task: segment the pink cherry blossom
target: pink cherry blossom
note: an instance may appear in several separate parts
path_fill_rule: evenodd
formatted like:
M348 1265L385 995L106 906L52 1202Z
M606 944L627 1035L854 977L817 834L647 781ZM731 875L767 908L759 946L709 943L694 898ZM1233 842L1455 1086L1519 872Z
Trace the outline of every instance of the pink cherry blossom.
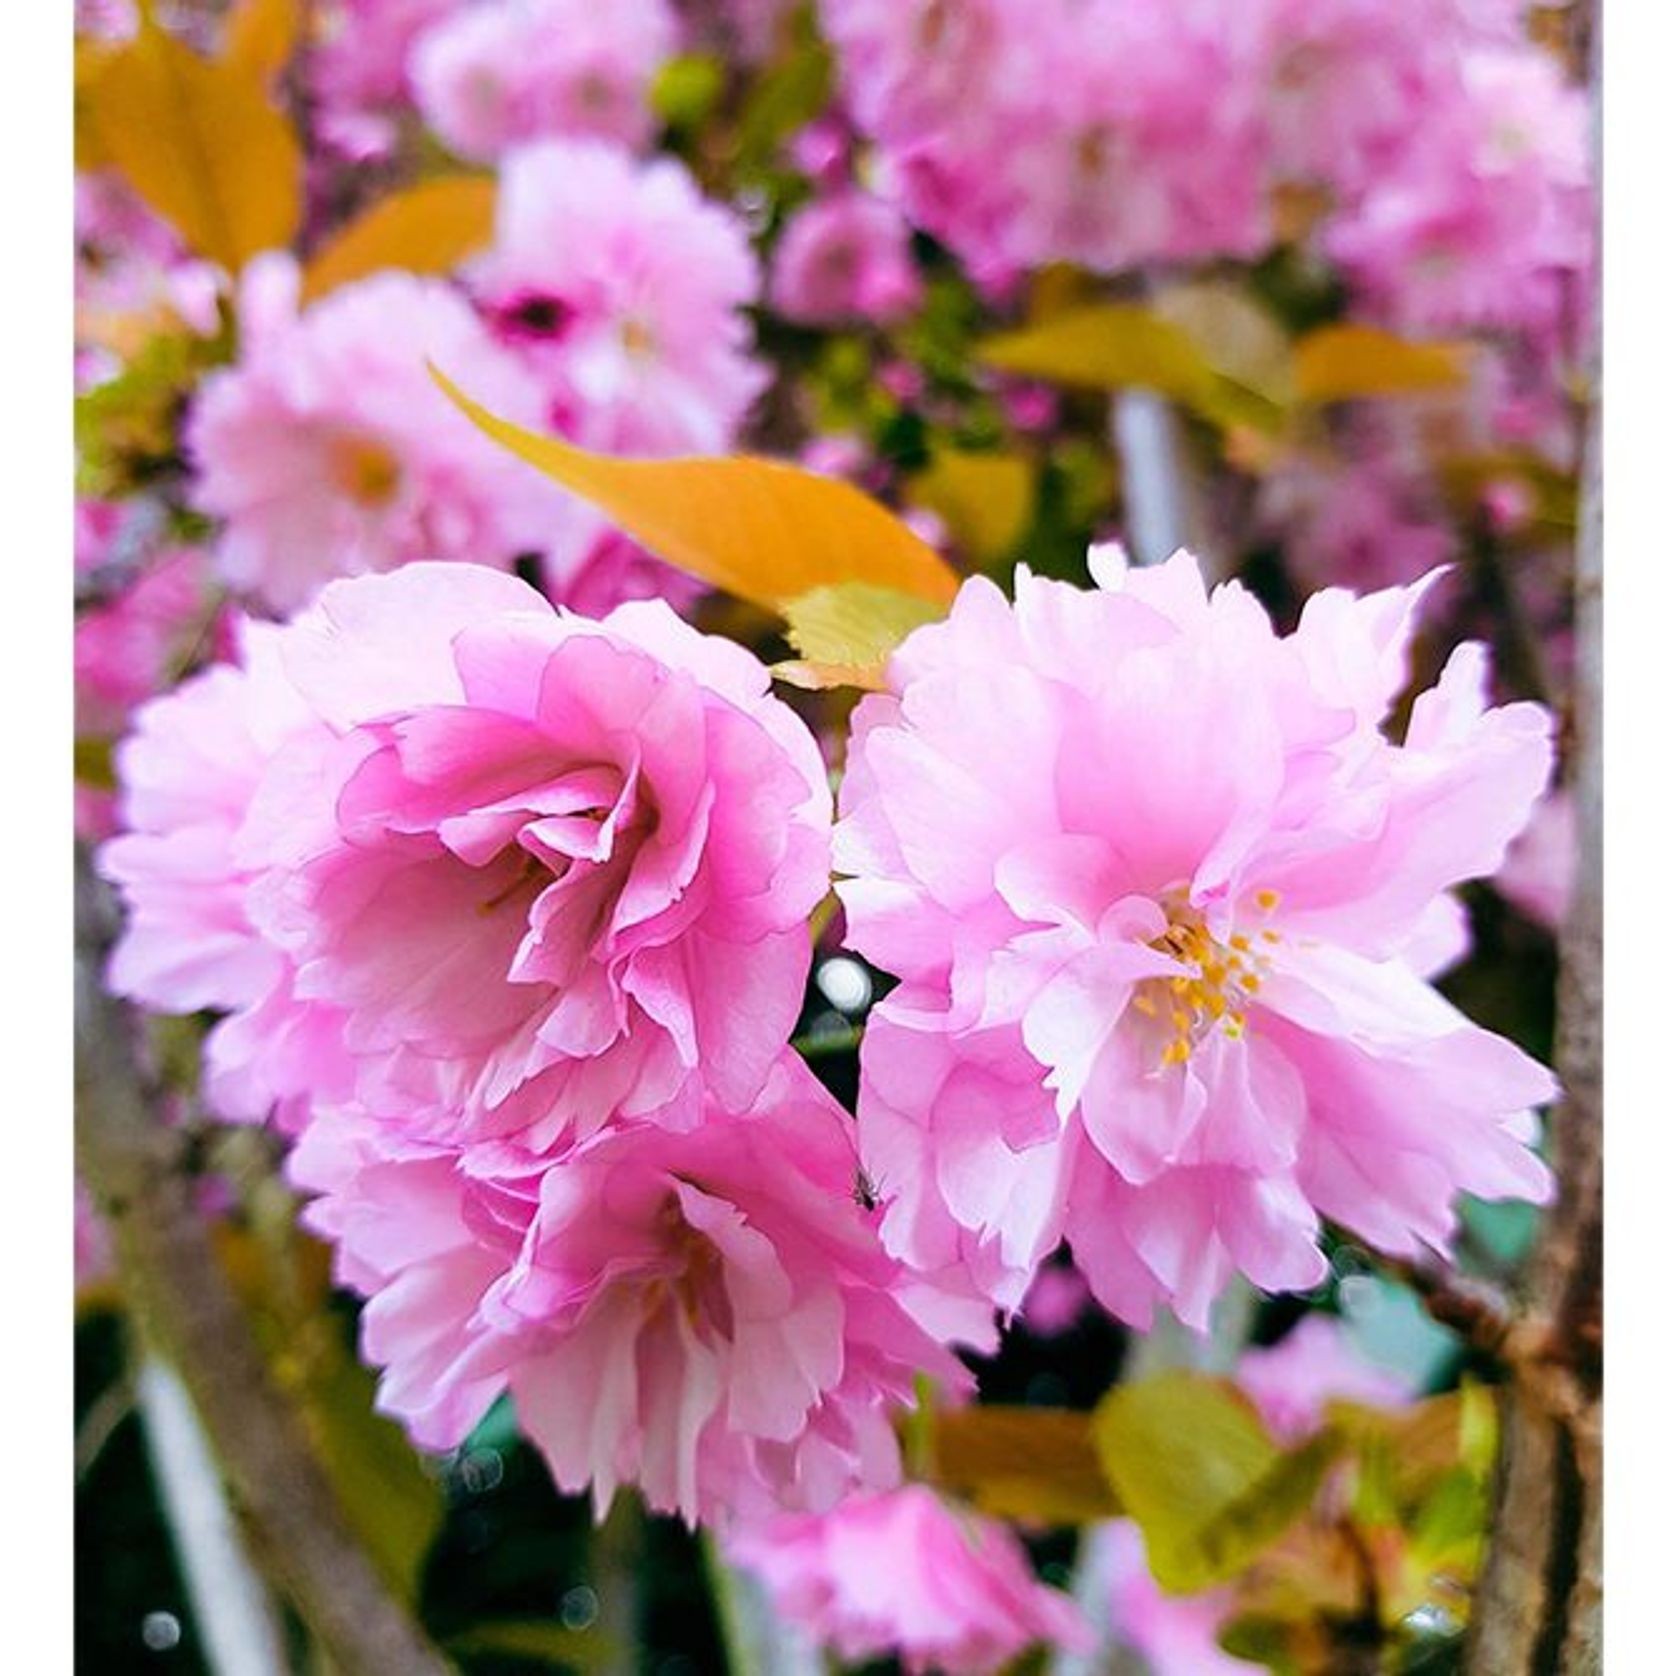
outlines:
M1128 1521L1116 1521L1092 1534L1090 1564L1098 1567L1107 1587L1114 1637L1146 1659L1146 1667L1160 1676L1250 1676L1262 1667L1224 1652L1218 1642L1221 1627L1234 1613L1233 1593L1224 1587L1186 1596L1165 1593L1150 1573L1140 1528Z
M743 225L728 209L706 201L685 166L668 157L646 164L603 144L554 140L519 147L502 165L494 245L472 270L479 298L503 339L546 384L550 420L586 446L633 453L723 452L767 377L750 353L751 331L742 310L757 294L759 276Z
M186 445L196 470L192 492L197 508L224 521L215 552L225 581L276 611L294 610L332 577L384 570L415 559L456 559L507 567L520 554L541 552L569 497L479 431L433 383L425 362L432 361L498 415L539 427L545 409L539 384L487 333L463 298L441 283L390 271L345 286L296 314L295 270L277 258L255 264L246 277L247 342L239 363L205 381L186 426Z
M1580 285L1591 267L1593 228L1584 92L1567 83L1556 61L1538 50L1520 47L1476 51L1463 57L1455 97L1434 102L1391 164L1372 179L1365 194L1322 230L1325 251L1348 270L1362 305L1406 331L1431 332L1495 326L1526 329L1544 340L1564 340L1581 314Z
M426 119L455 151L470 158L493 160L517 142L548 136L592 137L631 146L644 145L656 126L648 98L654 72L678 47L676 20L665 0L614 0L607 6L592 0L492 0L447 14L417 40L410 62L419 106Z
M912 1401L915 1372L929 1372L956 1396L969 1384L959 1365L916 1324L902 1300L903 1271L878 1245L875 1220L855 1199L856 1152L851 1123L794 1053L784 1052L749 1110L677 1135L643 1125L617 1129L542 1165L495 1145L458 1149L415 1142L353 1113L323 1112L308 1126L291 1161L295 1180L320 1196L306 1215L336 1247L339 1279L366 1294L364 1354L384 1370L379 1401L431 1449L456 1446L501 1389L512 1391L523 1429L543 1452L561 1489L591 1489L601 1516L619 1484L639 1484L652 1508L715 1524L786 1508L827 1508L851 1490L895 1483L900 1460L888 1408Z
M859 192L846 192L815 201L795 214L786 227L775 256L770 292L772 305L789 319L810 324L836 324L859 321L891 324L916 308L922 290L909 245L909 230L895 208Z
M1575 884L1578 862L1575 802L1568 790L1551 790L1537 805L1529 825L1514 842L1494 880L1497 890L1533 921L1553 932L1564 923Z
M1425 471L1394 453L1330 460L1297 459L1266 477L1259 495L1259 516L1281 542L1289 574L1307 588L1340 585L1369 591L1415 581L1455 556L1460 541L1437 497L1436 485Z
M130 582L113 597L78 614L73 635L77 736L109 736L120 732L134 707L166 686L178 672L177 666L208 638L213 610L209 602L206 554L199 548L173 547L152 555Z
M705 1097L736 1110L753 1099L796 1019L810 956L805 920L826 889L830 798L817 745L748 652L685 626L661 601L624 604L600 622L558 612L521 581L473 566L414 565L387 576L335 583L283 630L247 629L245 669L218 668L144 710L120 761L131 835L104 850L104 870L123 887L132 918L110 969L113 987L155 1008L229 1010L211 1050L236 1115L258 1115L275 1099L355 1095L373 1113L424 1135L513 1135L535 1152L618 1117L697 1122Z
M1068 1597L1036 1581L1022 1544L1005 1524L949 1504L929 1487L916 1483L875 1495L854 1497L828 1513L780 1517L740 1530L729 1545L735 1557L763 1580L779 1612L850 1664L897 1655L909 1673L945 1672L950 1676L991 1676L1037 1643L1084 1651L1092 1640L1087 1623Z
M394 119L410 102L409 57L415 41L433 24L461 10L461 0L325 0L319 9L316 40L304 60L326 138L352 156L377 156L388 150L396 139Z
M1256 1405L1267 1427L1277 1440L1286 1445L1302 1442L1323 1423L1328 1402L1343 1401L1381 1410L1399 1409L1416 1396L1411 1382L1391 1370L1375 1364L1353 1346L1341 1320L1316 1312L1300 1320L1280 1342L1265 1348L1248 1348L1238 1359L1234 1379Z
M837 47L850 110L883 150L881 182L913 221L953 246L983 279L1060 260L1109 270L1152 261L1254 253L1267 241L1261 138L1253 78L1238 74L1241 32L1221 7L1198 0L1171 6L1135 6L1124 0L1050 0L1044 7L1015 0L921 0L914 4L881 4L879 0L824 0L822 20Z
M915 631L891 659L889 692L864 699L853 720L835 851L851 946L903 981L871 1015L862 1051L861 1133L866 1164L886 1203L885 1242L936 1284L1016 1308L1037 1262L1064 1237L1103 1305L1142 1326L1161 1302L1198 1327L1234 1271L1273 1291L1313 1286L1326 1271L1315 1238L1323 1215L1393 1254L1450 1247L1456 1194L1543 1199L1550 1179L1532 1151L1532 1107L1553 1097L1554 1079L1523 1052L1469 1022L1419 975L1459 921L1450 887L1495 871L1549 775L1552 721L1538 705L1487 706L1484 649L1459 647L1435 687L1417 698L1401 745L1381 730L1404 676L1406 640L1429 581L1363 598L1332 589L1309 600L1296 633L1282 638L1239 584L1207 592L1191 555L1127 573L1114 552L1096 549L1094 592L1019 574L1014 605L984 579L965 582L947 622Z

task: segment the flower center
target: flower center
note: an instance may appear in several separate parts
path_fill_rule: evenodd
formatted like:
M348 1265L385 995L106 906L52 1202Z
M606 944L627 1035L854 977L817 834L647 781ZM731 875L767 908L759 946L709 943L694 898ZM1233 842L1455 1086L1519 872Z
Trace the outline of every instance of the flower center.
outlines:
M1248 1005L1259 992L1272 963L1267 949L1280 941L1279 934L1265 926L1255 932L1235 931L1223 942L1210 932L1201 913L1186 902L1184 893L1171 893L1162 904L1169 920L1166 930L1149 945L1178 962L1180 974L1143 980L1136 988L1131 1005L1162 1034L1161 1067L1184 1063L1211 1030L1219 1028L1230 1039L1239 1040L1245 1031ZM1252 897L1258 915L1266 917L1279 905L1278 893L1261 889Z
M328 446L327 470L331 481L336 488L362 508L376 509L388 503L396 493L401 479L400 465L393 451L372 437L345 435L333 439Z

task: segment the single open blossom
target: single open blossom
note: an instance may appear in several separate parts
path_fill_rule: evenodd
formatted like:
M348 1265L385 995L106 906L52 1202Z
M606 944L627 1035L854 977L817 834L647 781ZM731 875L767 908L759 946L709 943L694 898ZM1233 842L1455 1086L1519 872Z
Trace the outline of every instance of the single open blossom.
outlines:
M420 110L451 148L465 156L492 161L517 142L549 136L590 137L635 147L647 141L656 127L649 97L654 72L677 49L678 25L666 0L525 0L491 0L447 14L416 41L410 63Z
M415 559L467 560L506 567L521 554L541 552L569 497L478 431L433 383L426 362L436 363L499 415L539 427L545 414L540 386L486 330L465 300L443 283L388 271L347 285L297 314L295 270L284 257L254 263L244 278L245 343L240 361L206 380L188 420L185 443L196 472L191 490L197 508L224 521L215 552L224 580L277 612L295 609L332 577L384 570Z
M670 157L643 164L615 146L554 139L509 152L502 166L494 244L471 271L478 298L502 339L545 384L550 422L586 446L628 453L723 452L767 376L750 354L751 332L742 310L756 297L759 275L743 224L727 208L706 201L686 168Z
M320 1196L306 1215L336 1247L339 1279L366 1294L364 1353L384 1370L379 1401L431 1449L457 1445L500 1390L511 1390L523 1429L543 1452L561 1489L591 1489L601 1516L619 1484L639 1484L652 1508L713 1524L788 1508L827 1508L853 1490L894 1484L901 1466L889 1408L912 1402L915 1372L927 1372L958 1394L968 1379L904 1306L904 1271L878 1244L876 1219L855 1196L857 1157L850 1121L797 1057L786 1049L747 1112L716 1112L697 1129L677 1134L642 1125L610 1130L552 1162L489 1144L462 1149L418 1143L352 1112L323 1112L307 1127L292 1160L294 1179Z
M1038 1642L1073 1651L1086 1649L1092 1638L1087 1623L1069 1597L1036 1581L1020 1539L1003 1523L951 1505L929 1487L916 1483L875 1495L855 1497L826 1514L784 1516L741 1529L729 1545L735 1557L763 1580L779 1612L849 1664L896 1655L909 1673L943 1672L950 1676L991 1676Z
M864 321L889 325L917 307L922 289L910 248L909 230L897 209L861 192L843 192L810 204L796 213L786 227L776 252L770 291L773 306L789 319L814 325Z
M122 886L133 917L111 965L114 986L152 1007L231 1009L211 1061L225 1079L249 1078L247 1105L352 1092L371 1112L424 1135L512 1135L534 1152L617 1117L697 1122L704 1096L736 1110L754 1098L796 1018L810 956L805 920L826 888L829 793L816 743L748 652L690 629L660 601L624 605L599 622L559 612L519 580L474 566L419 565L327 587L313 607L282 629L247 628L245 669L218 668L146 709L120 761L131 835L106 848L104 870ZM173 881L194 864L189 898L178 901Z
M1413 708L1401 745L1380 731L1404 677L1406 640L1429 581L1363 598L1333 589L1311 598L1294 635L1278 637L1258 603L1238 584L1207 594L1192 556L1129 572L1115 551L1095 549L1092 593L1019 572L1015 605L983 579L965 583L947 622L915 631L890 661L890 692L865 698L854 718L835 849L851 946L903 980L870 1017L862 1052L863 1155L888 1207L885 1241L933 1282L1016 1307L1035 1266L1064 1236L1103 1305L1139 1325L1163 1302L1197 1326L1235 1270L1266 1289L1308 1288L1323 1277L1317 1219L1329 1216L1380 1249L1406 1255L1451 1245L1456 1194L1543 1199L1550 1179L1532 1150L1532 1108L1553 1097L1552 1076L1511 1044L1473 1025L1422 978L1460 928L1451 886L1495 871L1548 777L1551 718L1532 703L1487 708L1485 650L1463 645Z

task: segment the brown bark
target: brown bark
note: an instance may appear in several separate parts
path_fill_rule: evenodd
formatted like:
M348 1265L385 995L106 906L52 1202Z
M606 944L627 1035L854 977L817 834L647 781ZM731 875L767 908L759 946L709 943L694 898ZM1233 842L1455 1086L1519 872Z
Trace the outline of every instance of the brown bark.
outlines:
M99 981L108 918L100 888L77 858L76 1098L78 1166L110 1224L130 1305L150 1347L176 1369L190 1394L259 1557L343 1676L438 1676L451 1669L388 1588L352 1532L296 1415L272 1381L243 1310L215 1255L195 1197L185 1134L158 1122L153 1094L136 1067L127 1011L103 993Z
M1578 880L1561 943L1556 1069L1566 1094L1551 1124L1558 1196L1524 1276L1520 1306L1505 1339L1510 1378L1503 1390L1501 1459L1488 1555L1477 1594L1468 1667L1473 1676L1593 1676L1602 1669L1602 1258L1603 1168L1602 526L1599 410L1595 401L1587 414L1577 572L1577 661L1573 700L1573 784L1579 827Z

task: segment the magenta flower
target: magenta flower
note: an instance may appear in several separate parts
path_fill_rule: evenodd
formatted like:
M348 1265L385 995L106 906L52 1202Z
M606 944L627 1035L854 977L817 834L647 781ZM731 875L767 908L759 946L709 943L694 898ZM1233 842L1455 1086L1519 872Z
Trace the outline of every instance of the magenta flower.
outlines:
M926 1485L910 1484L882 1494L856 1497L827 1514L786 1515L740 1530L729 1545L734 1556L763 1580L780 1613L850 1664L897 1655L909 1673L945 1672L950 1676L991 1676L1038 1642L1074 1651L1088 1648L1092 1638L1087 1623L1069 1597L1036 1581L1022 1545L1006 1524L950 1505Z
M1238 584L1207 594L1191 555L1128 574L1112 551L1096 549L1094 593L1020 574L1014 606L988 581L967 581L947 622L916 631L891 660L891 690L856 709L835 850L852 946L904 981L872 1014L863 1047L862 1146L887 1206L885 1242L934 1282L1016 1308L1036 1263L1064 1237L1105 1307L1140 1325L1164 1302L1196 1326L1236 1269L1270 1290L1309 1287L1323 1277L1317 1219L1330 1216L1382 1250L1407 1254L1451 1244L1456 1193L1543 1199L1549 1176L1530 1148L1532 1107L1553 1097L1548 1071L1460 1014L1420 976L1459 931L1451 886L1495 871L1549 775L1551 719L1535 704L1486 708L1484 649L1459 648L1436 686L1416 700L1402 745L1380 730L1403 676L1408 627L1429 583L1365 597L1319 593L1286 638Z
M706 201L685 166L670 157L641 164L619 148L595 142L549 140L518 147L502 161L495 243L471 270L476 293L499 333L547 390L550 420L585 446L638 454L726 451L743 416L768 379L751 354L751 328L742 310L756 297L760 276L744 225L728 208Z
M431 1449L457 1445L500 1390L511 1390L524 1430L543 1452L561 1489L591 1489L602 1516L619 1484L638 1483L653 1508L712 1523L793 1507L826 1508L853 1489L895 1483L900 1461L887 1407L912 1401L915 1371L928 1371L959 1395L969 1380L908 1313L902 1268L885 1254L854 1189L858 1163L850 1120L789 1050L778 1059L753 1107L739 1115L721 1112L682 1135L644 1126L613 1130L541 1166L494 1144L464 1150L414 1143L353 1113L323 1113L306 1130L291 1164L298 1183L322 1195L305 1214L336 1247L339 1279L365 1293L364 1354L384 1369L379 1401Z
M772 305L789 319L812 325L864 321L890 325L918 307L922 288L910 249L909 230L898 211L881 201L853 190L818 200L797 212L788 223L776 252L770 290Z
M659 601L625 605L600 622L558 613L521 581L476 567L423 565L328 587L313 608L282 629L246 632L247 668L218 668L148 708L120 761L131 833L103 851L103 869L123 887L133 919L111 965L114 987L153 1007L230 1009L212 1065L248 1086L235 1105L251 1116L275 1099L348 1095L415 1134L516 1134L534 1152L620 1116L696 1123L705 1080L716 1103L739 1110L755 1097L795 1019L810 956L805 920L826 889L829 794L817 746L749 653L690 629Z

